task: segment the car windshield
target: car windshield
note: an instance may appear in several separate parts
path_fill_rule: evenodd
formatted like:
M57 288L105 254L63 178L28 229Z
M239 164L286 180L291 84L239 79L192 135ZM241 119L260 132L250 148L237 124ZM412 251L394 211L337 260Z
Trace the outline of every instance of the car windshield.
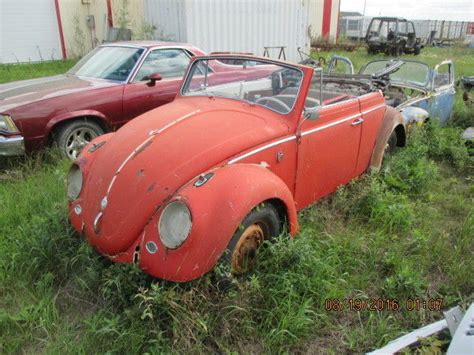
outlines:
M427 86L429 79L429 68L425 63L407 61L403 61L404 64L396 71L390 74L389 77L391 81L413 84L417 86ZM366 66L362 68L360 74L370 75L375 74L382 71L393 64L393 62L388 60L378 60L376 61L369 62Z
M216 96L238 100L260 105L279 113L286 114L292 111L297 98L302 81L303 75L302 71L295 67L278 64L270 61L255 59L248 60L240 58L219 58L213 59L203 58L195 61L189 71L182 90L182 96ZM222 64L230 61L231 65Z
M134 67L144 50L143 48L124 47L116 46L106 46L102 47L98 47L83 58L67 73L69 74L84 77L117 81L121 82L126 81Z

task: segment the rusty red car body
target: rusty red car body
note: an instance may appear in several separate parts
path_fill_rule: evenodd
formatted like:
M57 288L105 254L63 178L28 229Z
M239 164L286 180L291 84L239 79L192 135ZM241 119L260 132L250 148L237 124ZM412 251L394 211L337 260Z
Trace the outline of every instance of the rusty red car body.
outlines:
M117 131L97 138L86 147L71 168L68 190L74 195L70 199L69 212L71 224L100 252L116 262L135 263L148 274L163 279L181 282L197 278L211 270L227 248L231 239L250 212L262 203L275 206L292 236L298 232L297 212L369 169L379 167L391 134L397 134L401 145L405 127L398 111L386 106L381 91L368 89L364 95L356 96L340 92L326 92L321 85L319 94L322 99L312 111L306 105L313 100L314 85L320 82L315 69L257 57L229 56L196 57L192 60L181 89L175 101L144 114ZM277 100L293 98L293 107L283 114L273 108L283 110L281 102L272 108L269 100L260 97L265 91L258 80L244 82L252 85L252 94L244 100L221 97L210 91L204 96L195 94L191 89L194 71L197 67L213 60L263 62L251 68L243 66L242 70L262 71L270 66L280 66L283 70L274 72L265 84L280 85L293 79L282 75L289 70L298 77L298 87L286 87L273 97ZM171 248L164 245L159 234L160 220L166 208L176 200L188 207L190 226L185 239L179 246ZM200 78L201 92L207 89L206 78ZM221 91L230 90L228 86L216 85Z

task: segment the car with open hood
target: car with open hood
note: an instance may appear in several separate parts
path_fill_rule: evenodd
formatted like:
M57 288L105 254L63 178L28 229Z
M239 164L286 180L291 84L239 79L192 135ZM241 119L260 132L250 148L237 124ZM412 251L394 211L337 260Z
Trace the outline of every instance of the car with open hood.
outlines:
M369 83L355 82L344 88L334 86L326 80L320 69L241 54L193 57L176 99L131 121L116 132L98 137L88 144L70 168L67 180L70 220L75 230L101 253L116 262L134 263L145 272L157 278L181 282L193 280L210 271L219 261L228 264L234 274L245 273L253 268L260 246L286 229L293 237L298 231L297 212L332 192L369 169L378 169L386 152L394 148L393 144L403 145L405 138L405 124L400 112L387 106L381 91ZM235 76L218 76L210 68L224 62L233 64Z
M373 60L362 66L359 72L355 75L353 63L347 57L333 56L327 66L328 79L336 86L343 86L355 81L369 83L376 86L384 93L387 105L395 108L401 112L408 124L424 122L428 119L438 119L442 124L446 124L452 113L455 93L454 66L452 60L445 60L431 68L424 62L402 59L385 59Z
M40 149L52 142L56 142L63 154L71 159L75 159L83 147L90 141L105 132L114 131L130 120L147 111L172 101L176 95L184 73L192 56L203 54L198 48L185 44L151 41L132 41L105 44L98 47L84 57L67 73L50 77L20 81L0 85L0 156L15 156Z

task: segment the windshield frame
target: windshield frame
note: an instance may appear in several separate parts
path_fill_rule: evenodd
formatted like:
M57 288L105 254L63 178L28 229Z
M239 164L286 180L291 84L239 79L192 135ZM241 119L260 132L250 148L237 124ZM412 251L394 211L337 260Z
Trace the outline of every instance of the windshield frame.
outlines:
M192 72L195 65L199 65L198 62L201 62L213 60L219 61L232 59L234 60L253 61L261 62L264 65L276 65L284 68L293 69L299 72L301 75L300 85L296 94L295 99L291 108L288 112L284 113L273 109L269 107L255 103L251 103L247 100L221 96L214 96L216 97L228 99L261 107L281 115L286 116L292 115L294 112L301 94L305 78L305 72L297 65L293 65L290 63L285 62L268 58L248 55L236 55L229 54L225 55L218 55L196 56L191 60L185 73L185 75L178 93L182 97L201 97L208 98L210 95L188 95L183 91L187 88L192 77ZM212 74L212 67L209 67L210 71ZM253 69L256 66L252 66Z
M106 44L98 46L88 53L83 57L70 69L66 73L67 75L71 75L75 76L79 78L86 78L88 79L104 81L118 83L129 83L131 78L135 73L137 69L141 64L144 58L150 50L150 48L138 45L126 44ZM140 56L131 70L129 74L125 80L116 80L101 78L85 76L76 74L71 72L81 60L87 56L94 51L97 51L102 48L110 48L112 47L130 48L137 49L141 49L143 50Z
M407 80L403 80L396 78L390 77L392 73L388 74L392 83L399 84L401 86L405 86L409 85L408 87L412 86L426 91L429 87L431 79L431 69L429 65L425 63L420 61L401 59L395 59L396 61L400 61L405 64L403 65L412 63L417 64L421 64L427 68L427 76L426 83L422 84L418 82ZM376 74L382 71L377 72L369 74L363 72L371 63L378 62L385 62L387 63L391 61L390 59L377 59L370 61L365 64L361 67L359 71L359 75L371 75Z

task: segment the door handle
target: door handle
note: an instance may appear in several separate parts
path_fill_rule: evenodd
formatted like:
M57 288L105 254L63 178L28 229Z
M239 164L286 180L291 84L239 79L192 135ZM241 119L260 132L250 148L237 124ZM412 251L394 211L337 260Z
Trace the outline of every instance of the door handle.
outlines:
M359 118L355 120L350 124L353 126L357 126L363 123L364 121L364 119L360 118Z

